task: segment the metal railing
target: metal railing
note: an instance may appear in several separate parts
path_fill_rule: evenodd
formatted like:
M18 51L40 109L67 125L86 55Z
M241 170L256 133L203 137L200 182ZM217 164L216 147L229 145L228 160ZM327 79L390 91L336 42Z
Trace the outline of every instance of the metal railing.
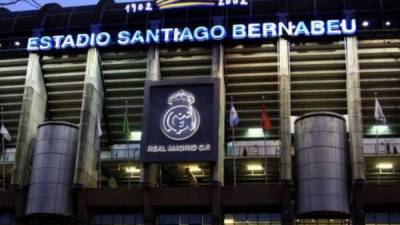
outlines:
M255 141L241 141L231 142L227 143L226 148L225 156L229 158L234 157L254 157L258 158L265 157L276 157L280 156L281 144L279 140L257 140Z

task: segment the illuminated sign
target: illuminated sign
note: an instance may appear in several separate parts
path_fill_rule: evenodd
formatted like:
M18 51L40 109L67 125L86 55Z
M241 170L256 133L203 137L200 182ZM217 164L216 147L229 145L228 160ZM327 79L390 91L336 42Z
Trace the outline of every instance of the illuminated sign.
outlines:
M248 0L155 0L157 1L151 0L128 0L130 1L121 0L116 2L119 3L121 2L126 3L125 9L128 14L133 14L143 12L151 12L157 10L164 10L180 8L197 7L226 7L233 6L237 7L244 6L249 6Z
M220 41L226 39L240 40L249 39L264 39L275 38L283 36L294 37L304 37L328 35L351 35L357 32L355 19L349 20L343 19L341 20L336 19L332 20L314 20L307 22L303 21L293 22L281 22L277 23L273 22L240 24L234 24L228 30L225 26L217 25L210 27L200 26L193 28L188 27L180 28L167 28L140 30L129 31L127 30L120 31L115 37L107 32L71 35L60 35L36 37L29 38L27 45L27 51L45 51L57 49L72 49L94 47L105 47L114 43L120 46L128 46L167 43L179 43L213 41Z
M140 159L144 162L179 162L202 161L213 161L217 160L218 153L219 95L219 79L205 78L199 79L172 80L152 81L146 81L145 89L143 117L143 133L141 142Z

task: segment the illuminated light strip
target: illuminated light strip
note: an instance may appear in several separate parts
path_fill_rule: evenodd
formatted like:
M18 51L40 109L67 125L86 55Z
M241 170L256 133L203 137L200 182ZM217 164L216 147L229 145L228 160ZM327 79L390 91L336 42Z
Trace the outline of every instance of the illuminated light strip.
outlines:
M165 5L176 3L179 3L180 0L169 0L165 1L159 2L157 0L157 4L160 8L161 7Z
M168 9L182 7L199 6L215 6L215 3L211 3L197 2L192 2L188 3L179 3L171 5L159 7L159 9Z

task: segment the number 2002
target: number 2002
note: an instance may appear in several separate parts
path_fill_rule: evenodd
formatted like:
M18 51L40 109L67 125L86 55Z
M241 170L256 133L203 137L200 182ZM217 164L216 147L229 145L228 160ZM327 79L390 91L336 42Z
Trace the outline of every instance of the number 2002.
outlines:
M234 5L247 6L248 4L248 0L218 0L218 6L236 6Z

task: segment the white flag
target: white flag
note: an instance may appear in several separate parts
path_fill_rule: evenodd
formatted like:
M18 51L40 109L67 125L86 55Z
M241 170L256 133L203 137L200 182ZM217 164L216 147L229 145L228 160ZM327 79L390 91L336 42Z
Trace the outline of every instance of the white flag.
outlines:
M2 134L5 140L10 141L11 141L11 136L9 132L5 126L4 125L4 124L1 125L0 134Z
M377 97L375 97L375 111L374 116L376 120L385 124L386 124L386 119L380 104Z
M96 136L99 137L102 135L101 120L101 116L99 115L97 116L96 129Z
M238 114L232 102L231 101L231 105L229 117L230 127L234 127L236 126L240 123L240 119Z

